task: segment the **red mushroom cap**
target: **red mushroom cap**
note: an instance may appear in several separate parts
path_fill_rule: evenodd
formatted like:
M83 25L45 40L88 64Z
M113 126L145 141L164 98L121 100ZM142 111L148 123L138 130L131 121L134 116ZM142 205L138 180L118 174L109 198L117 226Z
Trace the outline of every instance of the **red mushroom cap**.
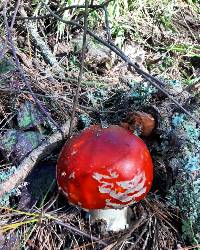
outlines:
M153 176L153 166L150 154L144 142L139 138L124 128L117 126L111 126L107 128L103 128L95 125L84 130L79 134L71 139L64 145L57 164L57 180L59 186L70 202L83 208L88 209L121 208L143 199L149 191L151 187Z

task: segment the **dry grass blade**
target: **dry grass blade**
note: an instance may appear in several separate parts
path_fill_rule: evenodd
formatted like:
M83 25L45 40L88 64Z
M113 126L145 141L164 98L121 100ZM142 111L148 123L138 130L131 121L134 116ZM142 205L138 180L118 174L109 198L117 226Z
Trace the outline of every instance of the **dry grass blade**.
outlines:
M113 0L105 0L107 1L100 3L102 4L97 5L95 4L91 4L87 7L92 9L92 11L95 10L102 9L109 4L109 3L115 1ZM55 12L57 14L58 14L67 10L76 9L86 8L85 7L85 5L72 5L62 8ZM38 20L46 18L51 17L51 14L47 14L47 15L38 16L30 17L19 17L19 16L15 19L18 20L26 20L24 19L31 20Z
M86 38L87 32L88 20L87 22L88 14L88 1L86 0L85 3L84 23L84 29L83 40L82 47L81 60L80 69L79 73L77 86L76 93L74 98L73 107L71 118L69 132L68 137L70 137L72 132L72 128L74 117L75 117L76 107L78 103L78 100L80 89L81 84L83 75L84 63L85 56L86 50Z
M159 216L161 220L165 221L165 223L169 225L176 233L178 233L177 229L171 224L173 223L170 223L169 219L172 219L173 217L167 210L166 212L167 214L164 213L164 211L162 211L158 204L154 205L152 205L146 198L145 201L150 208Z
M185 250L198 249L200 248L200 244L198 245L192 246L181 248L183 247L181 247L176 250Z

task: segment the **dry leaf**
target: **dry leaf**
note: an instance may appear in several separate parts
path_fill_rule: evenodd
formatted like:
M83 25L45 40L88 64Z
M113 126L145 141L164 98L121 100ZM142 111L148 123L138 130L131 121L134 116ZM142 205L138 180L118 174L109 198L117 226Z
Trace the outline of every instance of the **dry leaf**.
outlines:
M136 131L138 132L139 131L141 135L145 136L149 136L152 132L155 127L155 120L152 115L144 112L137 111L135 112L130 114L129 117L128 121L126 122L121 123L121 126L127 129L128 129L133 132Z

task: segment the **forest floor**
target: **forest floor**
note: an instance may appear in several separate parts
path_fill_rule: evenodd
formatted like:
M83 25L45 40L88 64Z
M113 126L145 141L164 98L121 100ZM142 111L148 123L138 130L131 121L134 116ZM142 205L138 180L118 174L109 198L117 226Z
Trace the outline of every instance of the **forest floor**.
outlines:
M189 211L182 211L173 188L180 175L176 155L180 158L185 150L180 151L185 140L179 137L184 131L175 129L175 125L186 119L185 131L193 133L187 143L190 152L195 150L190 146L198 141L200 77L200 4L196 1L132 1L90 1L94 4L89 4L87 24L86 49L82 50L84 33L86 29L84 22L86 16L84 2L78 1L79 8L76 1L51 1L25 1L5 1L0 4L0 93L0 243L0 249L145 249L199 249L200 245L199 225L193 225L195 220L185 220ZM69 204L58 190L55 178L55 169L58 156L64 143L60 131L62 130L66 138L75 134L91 124L100 124L105 127L112 124L131 123L135 111L146 112L155 118L155 127L150 135L141 137L147 144L154 162L154 181L152 189L147 198L132 206L132 228L116 233L105 233L101 222L91 223L84 212L79 208ZM198 165L198 160L193 155L191 167ZM80 68L83 61L83 74L80 74ZM54 145L50 145L50 138L54 138ZM200 217L198 210L194 216ZM42 145L46 149L41 151ZM176 202L171 201L176 197Z

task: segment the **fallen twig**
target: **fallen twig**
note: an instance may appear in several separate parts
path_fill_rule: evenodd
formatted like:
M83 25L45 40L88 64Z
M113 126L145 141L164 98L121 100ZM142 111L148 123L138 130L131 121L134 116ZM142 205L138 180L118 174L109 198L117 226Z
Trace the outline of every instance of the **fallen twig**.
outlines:
M15 22L17 13L20 5L21 0L18 0L15 8L11 23L10 28L12 31Z
M74 232L79 235L82 236L86 237L104 246L108 246L107 245L103 240L101 240L98 238L88 234L82 231L77 228L74 227L67 223L65 223L59 220L54 220L55 223L66 228L70 231Z
M20 4L21 0L18 0L16 4L16 5L12 19L10 27L10 31L12 31L15 21L16 17ZM0 52L0 60L2 60L4 56L6 49L8 41L8 38L7 38L3 45L3 46ZM5 0L4 4L7 8L7 5L8 1L6 1Z
M69 131L70 121L68 120L61 128L61 132L56 132L50 136L49 137L49 138L38 147L31 152L21 163L17 168L17 170L11 175L9 179L1 183L0 184L0 197L4 195L5 193L10 191L14 188L28 176L28 175L38 162L40 160L50 154L63 140L63 136L67 136Z
M185 247L181 248L183 247L177 248L177 250L185 250L198 249L200 248L200 244L193 246Z
M109 246L110 246L112 250L116 250L120 248L120 246L126 239L130 237L132 233L147 221L147 220L143 215L141 218L134 223L128 233L126 234L117 241L114 243L112 243L109 245L105 248L103 249L105 250L109 249Z

